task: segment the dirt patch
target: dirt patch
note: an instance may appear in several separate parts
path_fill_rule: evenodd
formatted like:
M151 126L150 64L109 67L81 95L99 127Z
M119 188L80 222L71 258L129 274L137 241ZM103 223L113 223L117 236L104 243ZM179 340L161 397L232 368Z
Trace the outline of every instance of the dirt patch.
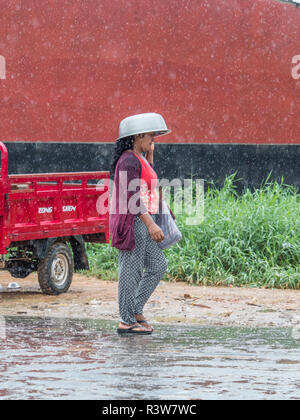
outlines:
M149 301L145 308L145 316L153 323L184 323L189 324L261 327L276 326L292 326L296 323L300 324L300 291L288 290L245 288L226 288L191 286L185 283L178 283L161 282ZM25 279L12 279L7 272L1 272L0 277L0 283L3 288L0 292L0 316L19 315L49 317L106 319L119 320L117 300L118 286L116 281L105 281L76 274L70 289L68 293L57 296L48 296L41 293L39 288L36 274L31 275ZM15 280L22 288L16 291L7 291L7 285Z

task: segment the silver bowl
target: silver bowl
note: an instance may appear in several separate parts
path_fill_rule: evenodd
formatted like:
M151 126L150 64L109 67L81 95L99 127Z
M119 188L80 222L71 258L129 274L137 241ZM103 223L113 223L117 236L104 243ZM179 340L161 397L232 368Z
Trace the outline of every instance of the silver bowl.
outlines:
M155 136L159 136L166 135L172 131L168 129L164 119L160 114L154 113L144 113L131 116L124 119L120 122L119 129L119 135L118 139L130 136L135 135L146 133L155 133Z

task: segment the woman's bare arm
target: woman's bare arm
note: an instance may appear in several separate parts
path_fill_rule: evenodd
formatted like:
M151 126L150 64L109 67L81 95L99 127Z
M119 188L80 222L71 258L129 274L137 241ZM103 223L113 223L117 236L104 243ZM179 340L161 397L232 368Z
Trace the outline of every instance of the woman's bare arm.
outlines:
M146 213L139 216L140 218L146 226L152 239L157 242L161 242L164 238L164 235L162 231L158 225L157 225L149 214L150 213ZM146 153L146 158L149 163L153 166L154 164L154 143L153 143L150 151Z

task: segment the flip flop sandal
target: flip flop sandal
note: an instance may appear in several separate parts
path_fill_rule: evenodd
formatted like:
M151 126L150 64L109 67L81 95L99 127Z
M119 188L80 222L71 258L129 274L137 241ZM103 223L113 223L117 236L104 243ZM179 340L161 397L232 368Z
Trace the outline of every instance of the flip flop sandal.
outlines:
M118 328L117 331L118 334L124 334L122 335L129 334L133 334L148 335L152 333L152 331L143 330L145 331L138 330L138 331L133 329L138 328L138 326L136 325L134 325L130 327L125 329L121 328Z
M144 324L144 323L149 325L150 327L150 325L147 320L139 320L141 321L136 321L140 324ZM152 332L153 331L153 327L151 327Z

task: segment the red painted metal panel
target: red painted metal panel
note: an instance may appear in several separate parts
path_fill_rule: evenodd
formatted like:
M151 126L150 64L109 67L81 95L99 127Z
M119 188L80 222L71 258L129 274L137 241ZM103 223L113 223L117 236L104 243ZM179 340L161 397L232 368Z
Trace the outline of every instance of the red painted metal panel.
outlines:
M297 57L300 53L300 8L274 0L88 0L42 0L0 0L0 141L106 142L115 141L119 121L130 114L152 111L162 113L173 132L159 141L170 142L300 143L300 126L298 122L300 107L300 71Z

